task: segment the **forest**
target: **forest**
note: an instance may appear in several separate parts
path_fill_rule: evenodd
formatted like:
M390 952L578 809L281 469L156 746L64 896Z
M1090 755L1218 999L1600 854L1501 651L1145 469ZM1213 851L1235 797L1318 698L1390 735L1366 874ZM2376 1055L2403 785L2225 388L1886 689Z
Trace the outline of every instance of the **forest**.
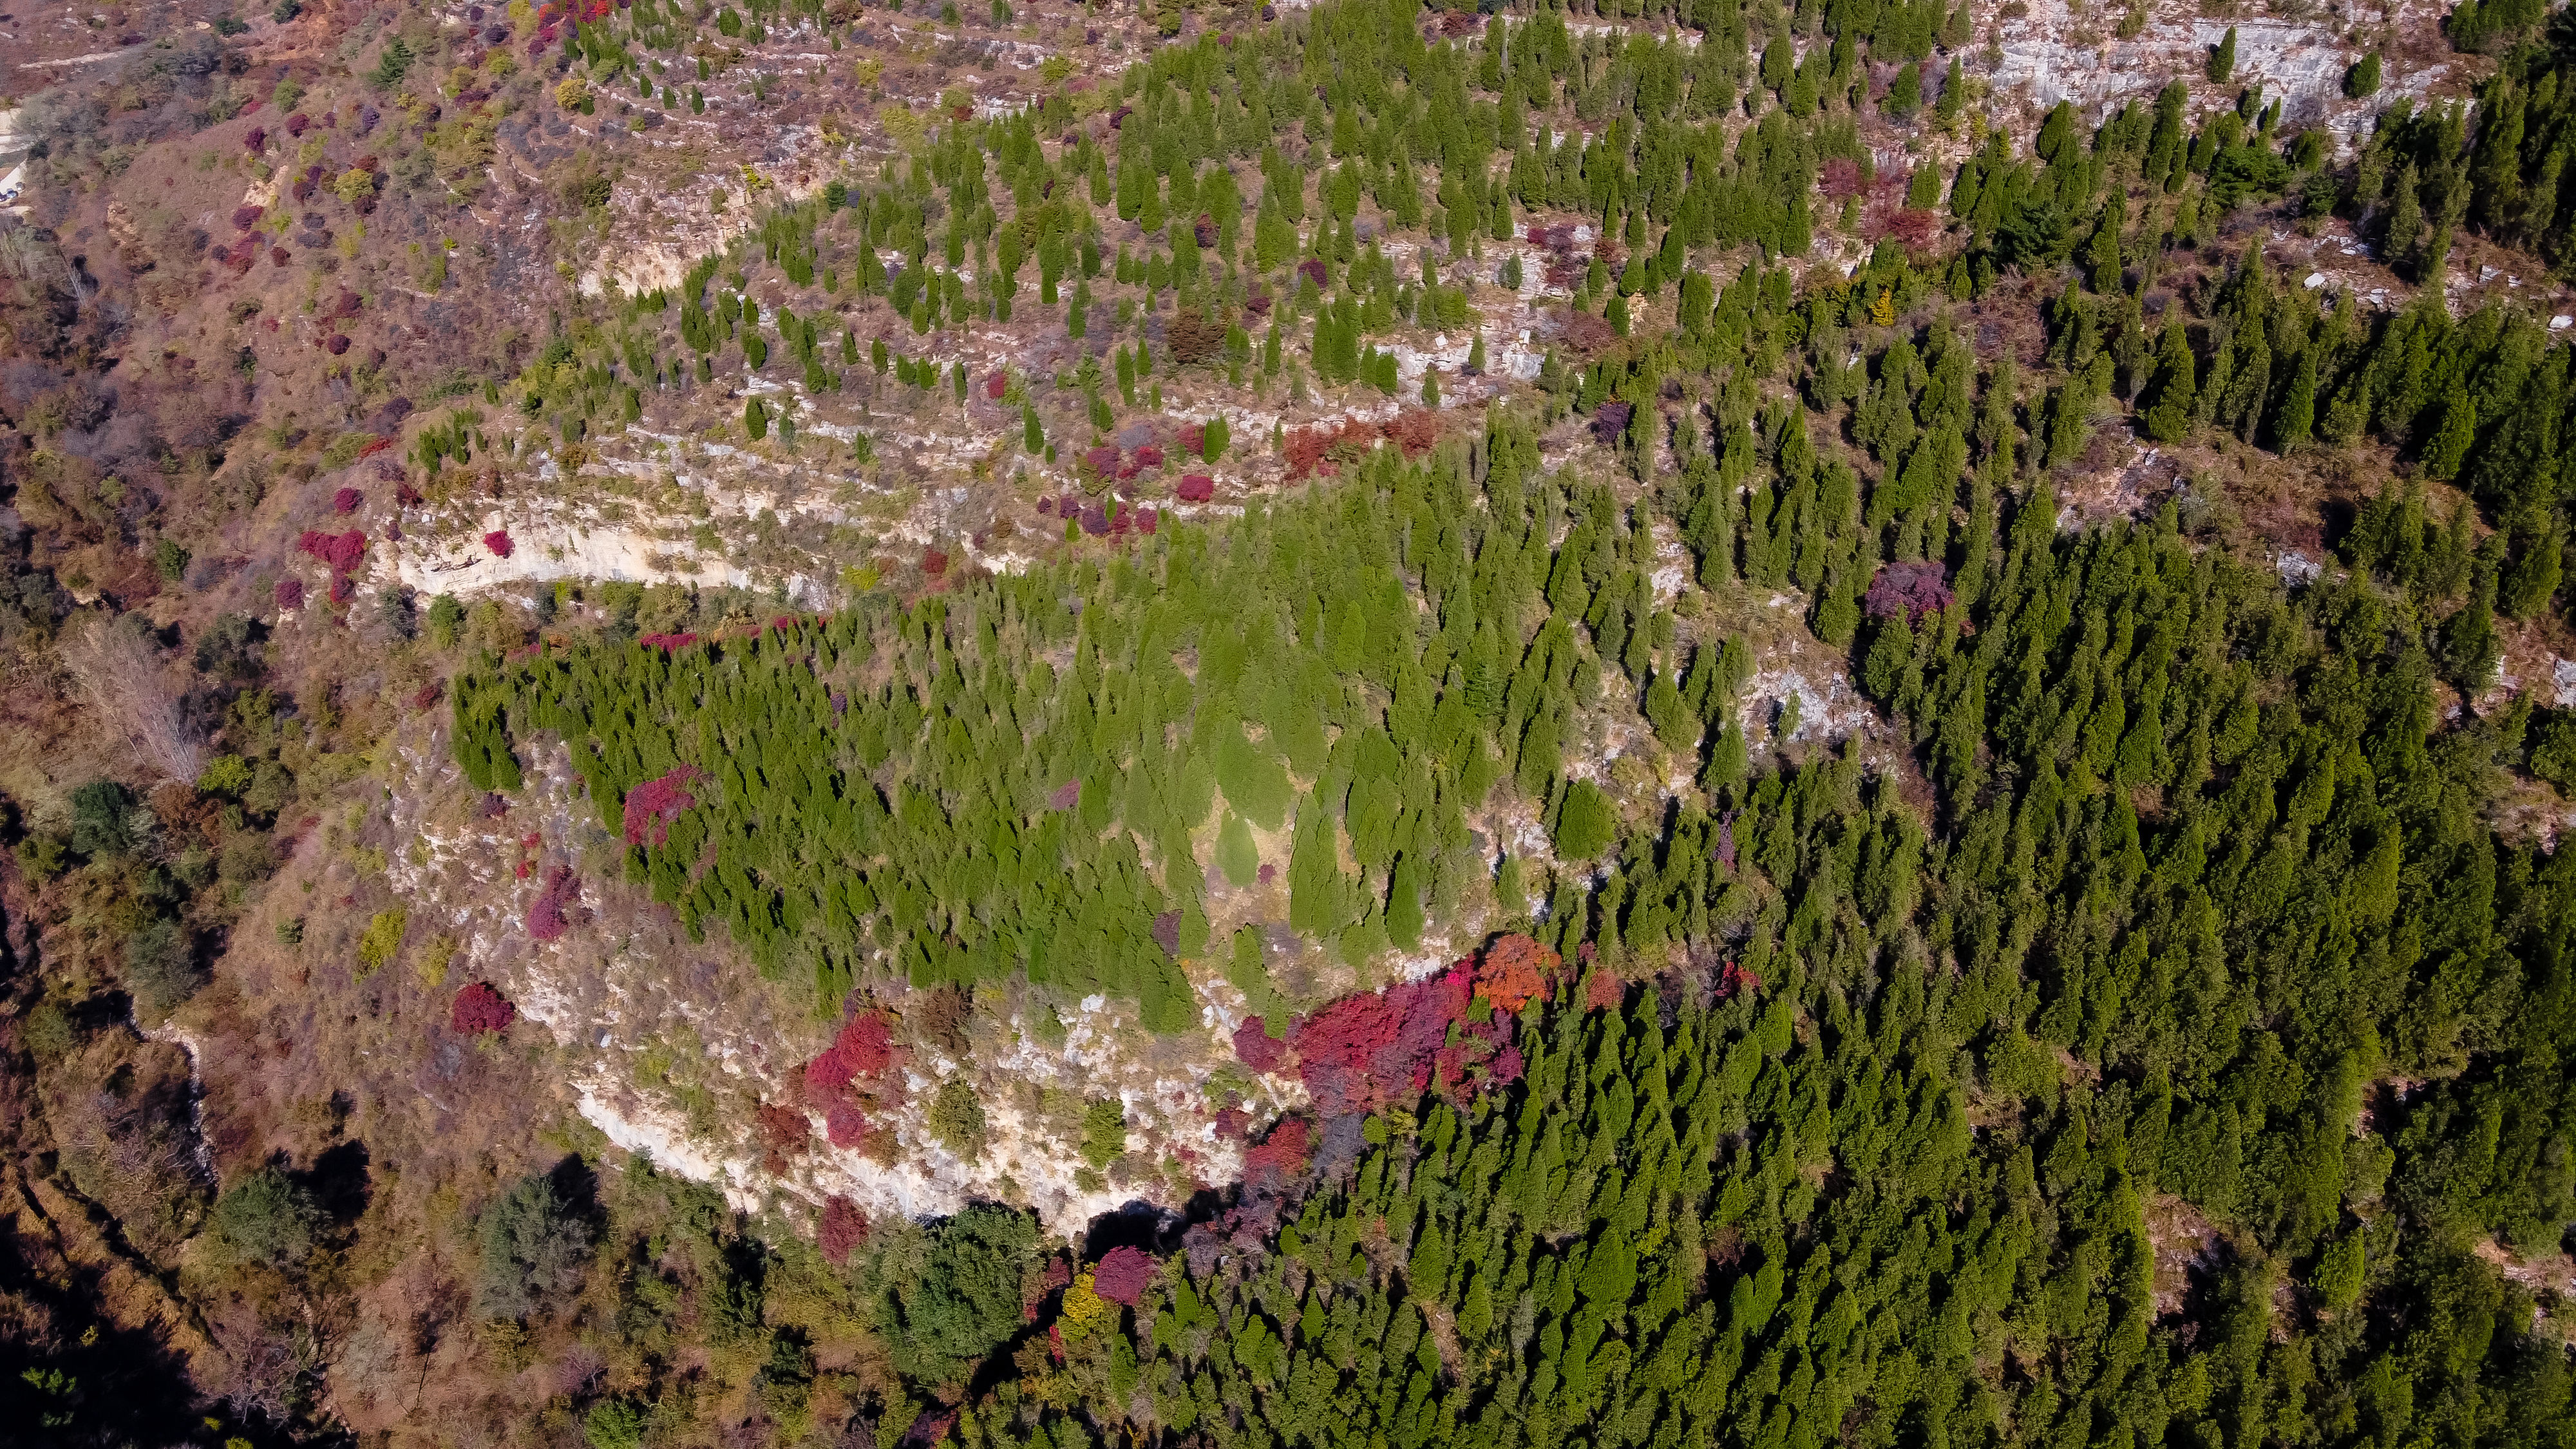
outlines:
M775 32L866 81L886 146L790 198L743 181L728 242L648 291L585 293L342 452L243 615L88 625L44 540L93 518L68 450L106 404L73 388L31 403L0 642L35 640L117 720L135 669L185 676L181 702L126 729L170 782L84 781L59 813L0 812L39 983L0 1013L0 1041L57 1127L39 1150L168 1298L270 1355L219 1397L127 1392L155 1359L90 1329L25 1249L0 1259L0 1410L59 1442L446 1443L408 1372L472 1381L452 1442L996 1449L2108 1445L2575 1446L2576 862L2556 859L2576 723L2529 667L2563 646L2576 362L2543 303L2572 272L2576 21L2521 0L2463 4L2444 33L2471 87L2386 101L2349 145L2234 70L2238 30L2150 94L1989 122L1977 12L1931 0L1139 8L1161 43L1015 109L889 99L853 53L924 5L510 6L409 122L440 163L274 173L352 232L400 187L472 181L487 80L570 116L724 114L726 76ZM808 1154L973 1154L1006 1096L960 1067L974 1012L1057 1048L1080 1002L1117 1002L1153 1042L1231 1044L1202 1116L1242 1172L1141 1216L1053 1222L1010 1200L919 1214L729 1193L575 1125L407 1162L380 1136L376 1207L313 1159L188 1147L193 1083L255 993L227 943L251 919L302 972L257 979L424 1035L396 1093L537 1101L548 1003L446 973L457 940L371 879L317 893L305 839L345 842L422 740L455 816L539 818L567 789L630 887L718 973L738 963L824 1048L755 1064L750 1148L775 1178ZM904 436L931 423L999 428L972 475L1008 512L849 558L831 600L561 577L465 597L392 587L366 491L479 513L525 472L572 490L593 450L682 415L746 454L913 489ZM509 949L611 965L589 910L612 883L534 833L494 875L531 892ZM378 702L285 680L294 617L401 659ZM39 284L1 231L11 346L62 345L81 282ZM2271 244L2337 227L2386 265L2393 295L2302 276ZM1129 1118L1110 1097L1072 1104L1083 1184L1129 1155ZM420 57L400 35L345 57L387 108ZM2103 505L2101 482L2152 448L2173 465L2137 507ZM303 324L337 358L361 308L314 287ZM559 200L594 220L623 181L585 161ZM161 532L149 568L175 598L208 570ZM1534 296L1533 372L1484 386ZM1796 670L1850 686L1826 721L1775 682ZM476 561L543 556L498 521L475 524ZM994 367L960 339L1010 325L1037 342ZM373 1121L332 1082L299 1120ZM354 1306L389 1283L412 1295L399 1327ZM106 168L98 129L36 159ZM281 114L244 143L322 152ZM1434 330L1474 349L1408 382ZM2376 51L2343 76L2347 101L2379 90ZM2501 262L2530 289L2452 288ZM1255 1077L1293 1105L1247 1116Z
M1215 971L1288 1028L1237 1037L1248 1065L1302 1074L1318 1106L1266 1129L1238 1197L1117 1295L1017 1247L1043 1337L1007 1322L1029 1291L940 1319L889 1286L895 1321L960 1337L930 1382L1023 1344L911 1433L985 1444L2545 1444L2573 1431L2561 1300L2495 1269L2506 1254L2554 1255L2576 1207L2568 1106L2570 867L2495 819L2518 779L2569 780L2576 724L2529 700L2442 716L2493 682L2504 630L2554 609L2567 524L2554 453L2570 414L2568 351L2518 311L2446 312L2437 284L2460 227L2550 250L2562 242L2560 50L2515 50L2472 113L2394 105L2345 175L2253 92L2193 134L2179 84L2088 131L2062 106L2022 159L1999 133L1955 172L1905 183L1964 237L1945 261L1887 242L1847 280L1800 285L1757 259L1726 280L1689 265L1709 245L1803 253L1819 171L1856 164L1854 47L1917 67L1953 20L1934 8L1830 6L1806 63L1721 45L1580 51L1554 18L1487 21L1482 50L1424 49L1398 9L1324 8L1294 54L1200 43L1129 72L1117 145L1046 160L1034 122L952 127L915 169L783 214L770 245L792 278L840 265L825 218L868 234L850 278L930 332L944 306L1007 316L1022 256L1040 259L1040 305L1225 318L1269 314L1268 373L1303 340L1318 385L1368 384L1368 336L1448 306L1432 267L1414 287L1350 226L1361 201L1464 252L1535 210L1592 215L1630 259L1572 275L1611 340L1550 361L1536 396L1423 449L1385 445L1235 520L1125 530L1035 569L713 637L598 638L468 668L452 700L457 758L477 789L513 789L526 750L559 738L635 879L834 1011L848 990L998 980L1135 997L1153 1030L1193 1026L1188 970ZM2220 433L2276 456L2376 444L2405 464L2340 530L2340 568L2304 587L2222 545L2188 489L2137 521L2065 530L2051 488L2110 420L2168 444ZM1476 969L1339 1003L1296 1001L1207 925L1205 889L1276 866L1290 881L1290 926L1368 977L1463 920L1535 933L1536 989ZM1754 663L1725 601L1787 587L1896 729L1903 759L1786 744L1794 725L1734 707ZM2390 313L2317 302L2216 223L2264 194L2366 217L2425 291ZM2038 274L2044 358L2030 369L1972 344L1990 289ZM1538 465L1538 436L1572 415L1629 475L1578 481ZM677 304L700 358L744 315L705 268ZM1652 789L1604 788L1603 719L1632 719ZM1167 245L1106 264L1080 188ZM1468 824L1507 804L1540 821L1547 849L1521 857ZM934 283L932 192L946 192L945 265L977 253L977 293ZM1016 201L990 268L984 153ZM632 800L676 781L686 802L639 834ZM1668 539L1692 565L1678 597L1649 583ZM1112 420L1095 375L1063 432ZM1233 323L1207 365L1243 371L1250 338ZM1727 144L1740 86L1775 98ZM1258 165L1258 200L1239 200L1227 159ZM918 1257L863 1246L862 1278ZM1309 176L1274 147L1302 126ZM1118 345L1123 401L1147 369ZM1549 138L1560 105L1594 138ZM1743 14L1688 19L1741 37Z

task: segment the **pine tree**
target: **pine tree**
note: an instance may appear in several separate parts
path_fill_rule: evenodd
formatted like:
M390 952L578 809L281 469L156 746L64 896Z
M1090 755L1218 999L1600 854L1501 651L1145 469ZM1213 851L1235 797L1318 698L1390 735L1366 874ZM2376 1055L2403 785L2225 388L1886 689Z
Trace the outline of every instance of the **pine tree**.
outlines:
M2237 28L2231 24L2219 45L2213 48L2208 59L2206 73L2210 83L2220 85L2228 83L2232 77L2236 56L2238 37Z
M2316 350L2313 346L2302 351L2300 365L2278 409L2273 429L2276 450L2285 454L2295 451L2310 442L2314 423L2317 380Z

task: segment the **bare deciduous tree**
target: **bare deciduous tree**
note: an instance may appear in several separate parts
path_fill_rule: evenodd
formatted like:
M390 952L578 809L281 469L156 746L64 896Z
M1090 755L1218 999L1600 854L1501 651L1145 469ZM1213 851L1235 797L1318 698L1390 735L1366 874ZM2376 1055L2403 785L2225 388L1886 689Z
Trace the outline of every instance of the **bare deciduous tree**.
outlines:
M98 615L67 634L61 647L63 662L107 727L123 736L150 767L184 783L193 783L204 768L204 746L181 712L178 692L169 686L163 664L150 642Z

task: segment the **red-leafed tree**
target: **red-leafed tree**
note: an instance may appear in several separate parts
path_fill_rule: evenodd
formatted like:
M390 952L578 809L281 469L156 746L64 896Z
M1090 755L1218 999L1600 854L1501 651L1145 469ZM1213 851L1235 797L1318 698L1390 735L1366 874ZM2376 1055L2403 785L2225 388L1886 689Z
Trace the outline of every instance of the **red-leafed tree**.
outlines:
M507 530L495 530L486 534L483 539L484 546L497 558L506 559L512 556L514 549L514 543Z
M700 777L693 767L683 766L658 778L643 782L627 792L623 809L623 836L628 845L661 845L667 843L670 824L697 802L686 787Z
M805 1067L805 1086L810 1099L820 1102L835 1101L842 1089L858 1078L873 1078L898 1060L901 1050L892 1040L890 1017L880 1008L855 1014L844 1021L833 1043Z
M1305 1119L1292 1117L1277 1122L1263 1142L1246 1149L1244 1169L1246 1184L1254 1188L1275 1189L1282 1186L1306 1165L1309 1152L1309 1128Z
M1474 975L1477 992L1500 1011L1517 1013L1529 1000L1547 996L1548 981L1562 965L1561 956L1525 934L1511 933L1496 937L1477 958Z
M297 549L322 562L336 574L343 575L354 572L363 558L367 538L362 531L352 530L338 535L309 530L300 534L297 540Z
M355 512L364 499L361 491L355 487L343 486L336 491L333 497L333 509L336 514L345 515Z
M1094 1267L1093 1289L1100 1298L1132 1308L1140 1305L1151 1285L1157 1264L1152 1256L1133 1246L1121 1246L1104 1255Z
M1584 980L1586 1011L1615 1010L1624 1003L1626 987L1624 981L1605 967L1595 967Z
M467 985L458 992L451 1005L451 1030L462 1033L499 1032L507 1028L515 1018L516 1008L487 982L477 981Z

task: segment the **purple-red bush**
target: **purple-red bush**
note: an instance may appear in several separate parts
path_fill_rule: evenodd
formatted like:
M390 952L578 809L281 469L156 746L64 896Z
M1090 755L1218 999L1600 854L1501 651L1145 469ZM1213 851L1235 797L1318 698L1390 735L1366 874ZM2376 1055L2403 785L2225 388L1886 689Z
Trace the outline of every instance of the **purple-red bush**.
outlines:
M1140 1304L1151 1285L1157 1264L1152 1256L1134 1246L1121 1246L1104 1255L1094 1267L1093 1289L1100 1298L1132 1308Z
M923 553L920 566L925 576L933 578L941 577L946 572L950 562L949 556L942 550L935 548L929 548Z
M1932 560L1889 564L1881 568L1870 584L1864 598L1864 609L1871 617L1884 619L1903 615L1911 624L1923 615L1946 609L1953 600L1945 566Z
M246 231L255 225L265 213L262 207L246 204L235 209L231 217L232 222L236 229Z
M640 636L638 642L646 647L657 648L668 654L693 645L699 637L693 632L675 633L650 633Z
M1596 406L1590 427L1596 439L1605 444L1615 444L1624 433L1634 412L1634 405L1623 401L1612 400L1602 402Z
M1177 497L1184 502L1208 502L1213 498L1214 482L1212 476L1193 474L1183 476L1176 490Z
M1463 1017L1473 995L1472 973L1463 965L1424 980L1346 997L1299 1021L1290 1033L1301 1077L1318 1104L1328 1115L1373 1110L1417 1095L1431 1084L1435 1057L1443 1045L1451 1023Z
M694 767L683 766L663 776L643 782L627 792L623 808L623 835L628 845L661 845L667 843L670 824L696 803L686 787L699 777Z
M343 486L335 492L332 502L334 514L345 515L355 512L363 500L363 494L355 487Z
M499 1032L507 1028L515 1018L516 1008L488 983L477 981L467 985L458 992L451 1005L451 1030L462 1033Z
M845 1266L852 1251L865 1243L869 1232L869 1219L848 1197L832 1193L823 1203L817 1244L827 1260L836 1266Z
M273 588L273 597L275 605L279 610L291 612L300 611L305 605L305 589L301 578L287 577L277 580Z
M527 910L525 923L529 936L538 941L549 942L561 938L570 927L565 908L579 898L579 880L569 866L557 866L549 874L545 885Z
M833 1146L840 1148L855 1148L864 1144L871 1127L869 1120L857 1105L845 1100L835 1100L825 1110L827 1138Z
M483 539L484 546L497 558L506 559L512 556L514 549L514 542L506 530L495 530L486 534Z
M1163 452L1158 446L1147 444L1137 448L1133 455L1135 464L1140 468L1159 467L1163 461Z
M1238 1059L1255 1071L1270 1072L1277 1070L1285 1063L1287 1054L1286 1044L1270 1036L1263 1018L1257 1015L1249 1017L1236 1030L1231 1041Z
M1297 270L1304 276L1312 280L1319 290L1330 286L1328 266L1321 258L1310 257L1301 262Z
M297 549L322 562L336 574L347 574L355 571L362 559L367 539L363 532L354 530L339 534L330 534L309 530L300 534L297 541Z

